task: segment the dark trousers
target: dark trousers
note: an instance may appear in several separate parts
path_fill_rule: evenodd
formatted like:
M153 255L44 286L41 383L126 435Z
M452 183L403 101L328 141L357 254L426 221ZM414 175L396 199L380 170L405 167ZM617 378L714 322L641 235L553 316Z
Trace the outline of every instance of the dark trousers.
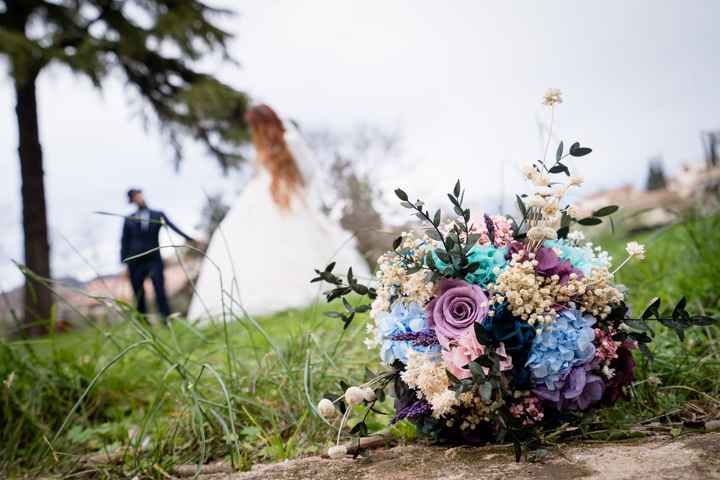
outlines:
M164 281L164 266L161 258L150 258L148 259L139 259L128 264L129 274L131 283L137 303L137 310L142 314L147 314L147 308L145 296L144 282L146 278L150 277L154 289L158 311L163 318L170 316L170 307L167 298Z

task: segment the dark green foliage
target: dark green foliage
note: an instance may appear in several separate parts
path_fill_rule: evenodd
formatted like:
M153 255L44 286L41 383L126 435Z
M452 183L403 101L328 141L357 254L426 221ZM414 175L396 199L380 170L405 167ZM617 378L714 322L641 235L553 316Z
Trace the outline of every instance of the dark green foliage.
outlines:
M345 312L330 311L325 313L326 316L340 319L343 323L345 330L349 327L356 314L369 312L370 308L369 304L354 306L348 301L346 297L353 294L362 296L366 296L371 300L375 299L377 295L375 288L367 286L358 282L354 275L351 266L346 276L347 282L332 273L336 262L332 262L322 270L314 270L318 276L312 279L310 283L325 282L335 286L336 287L324 293L328 302L341 298Z
M0 57L7 59L15 90L19 140L18 151L21 166L25 267L43 279L51 279L42 153L37 111L37 79L44 69L51 64L64 65L77 74L90 80L99 89L109 75L120 74L133 94L141 100L140 114L146 122L151 116L174 149L176 168L183 158L183 138L189 138L201 142L225 170L242 161L239 147L248 137L244 116L248 103L247 96L195 67L198 61L218 52L226 61L229 57L226 46L231 36L215 24L213 18L230 12L210 7L200 0L59 0L2 0L0 4ZM52 314L52 297L47 289L40 288L34 299L31 293L36 286L28 280L26 284L24 314L27 333L42 334Z
M107 76L115 72L123 75L129 87L148 107L172 145L178 162L182 159L182 137L186 136L203 143L224 168L236 165L241 158L237 146L248 138L243 116L248 103L247 96L196 68L193 63L216 52L229 59L226 47L231 35L214 24L214 18L231 12L210 7L200 0L134 0L122 1L86 0L54 2L43 0L5 0L5 9L0 15L0 53L9 60L13 77L20 84L33 81L47 65L58 63L87 78L99 89ZM26 33L31 22L33 34Z
M446 194L452 205L453 212L459 220L452 223L446 235L440 229L442 216L440 208L431 216L422 200L418 200L414 203L408 201L408 194L400 189L396 189L395 193L401 201L401 206L413 211L413 215L426 225L425 233L432 239L442 243L440 247L427 254L424 260L424 265L439 276L462 278L478 269L479 264L469 262L467 255L472 247L477 243L481 235L470 232L470 210L463 206L464 198L464 190L462 190L460 180L455 183L452 193ZM486 224L489 237L494 238L494 227L490 218L485 216L484 220ZM438 267L433 255L446 265L442 270Z

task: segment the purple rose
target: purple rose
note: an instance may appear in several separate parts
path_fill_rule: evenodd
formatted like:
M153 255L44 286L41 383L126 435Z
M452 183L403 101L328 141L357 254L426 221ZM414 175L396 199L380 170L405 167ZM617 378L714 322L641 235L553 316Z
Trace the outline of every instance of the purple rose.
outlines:
M536 253L535 259L539 262L535 270L540 275L548 277L555 275L559 276L561 284L565 284L569 279L571 273L575 273L578 277L582 277L583 273L579 270L573 267L569 260L561 260L555 251L552 248L542 247Z
M556 385L555 390L551 391L543 384L535 388L533 392L548 403L553 404L557 410L585 410L591 405L601 400L605 389L605 384L600 376L589 373L589 371L594 365L590 362L573 368L560 378Z
M488 298L480 287L458 279L445 279L440 282L438 294L426 307L429 326L434 329L441 343L446 348L450 340L455 340L459 338L476 323L481 323L488 313Z
M614 403L622 397L623 393L623 387L631 384L635 380L634 371L636 365L631 352L623 346L617 348L617 357L611 361L610 368L614 370L614 376L608 381L606 390L603 398L604 402L610 404Z

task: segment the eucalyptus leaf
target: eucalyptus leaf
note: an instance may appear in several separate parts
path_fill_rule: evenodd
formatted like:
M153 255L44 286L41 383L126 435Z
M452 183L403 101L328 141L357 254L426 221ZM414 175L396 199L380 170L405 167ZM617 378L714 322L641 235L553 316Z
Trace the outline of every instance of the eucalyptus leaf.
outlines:
M479 381L483 381L487 378L485 372L482 367L482 366L475 362L471 362L467 365L472 375L474 380Z
M516 195L516 197L517 205L523 218L524 219L527 215L527 209L524 203L519 195Z
M435 213L432 223L436 226L439 226L441 221L441 211L439 208Z
M569 176L570 172L567 166L561 163L559 163L549 168L549 173L557 174L558 173L564 173Z
M558 146L556 152L556 162L560 162L560 161L562 157L564 144L563 141L561 141Z
M431 239L438 241L442 241L443 239L439 232L438 232L434 229L428 229L427 228L426 233Z
M615 205L610 205L601 208L593 212L592 215L596 217L602 217L610 215L618 211L619 210L619 206Z
M626 324L630 327L636 330L648 332L652 333L652 331L645 321L629 319L628 319L623 322Z
M575 157L581 157L587 155L592 152L592 148L582 147L581 147L572 152L571 151L571 155Z
M681 317L684 312L685 316L689 316L685 310L685 308L687 301L685 296L683 296L678 302L674 308L672 316L673 320L677 320Z
M646 320L653 316L658 317L659 315L659 308L661 303L661 299L659 297L655 297L649 304L641 316L642 320Z
M589 217L578 220L578 224L585 226L593 226L598 225L602 223L602 221L600 218L592 217Z

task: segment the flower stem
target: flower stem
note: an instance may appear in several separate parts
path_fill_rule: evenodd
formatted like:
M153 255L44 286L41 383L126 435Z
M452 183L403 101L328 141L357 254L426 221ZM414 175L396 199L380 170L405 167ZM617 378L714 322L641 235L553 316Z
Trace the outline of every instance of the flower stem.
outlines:
M548 136L543 156L543 163L542 161L543 167L547 170L548 170L546 166L545 168L545 163L547 155L547 154L552 137L553 126L554 122L554 106L550 106L551 112L551 119L548 132Z

